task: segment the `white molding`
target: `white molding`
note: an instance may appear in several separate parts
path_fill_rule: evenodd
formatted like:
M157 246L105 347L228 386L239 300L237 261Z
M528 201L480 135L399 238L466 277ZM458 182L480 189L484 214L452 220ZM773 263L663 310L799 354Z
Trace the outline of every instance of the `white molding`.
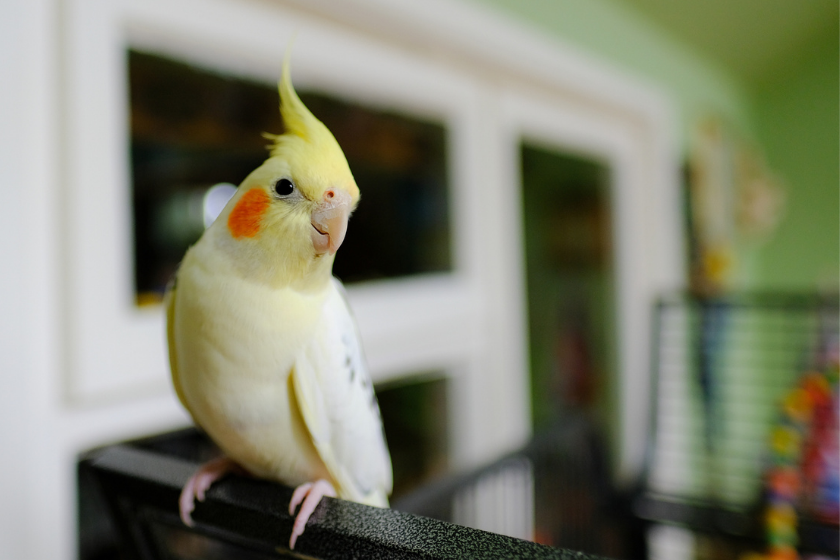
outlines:
M680 286L683 265L678 251L674 250L674 240L680 238L680 230L672 216L679 215L679 206L674 204L677 176L671 173L673 167L671 153L654 144L668 137L667 130L659 129L659 123L632 115L605 114L596 107L583 103L559 103L541 90L510 86L503 97L502 112L507 130L509 160L506 164L518 172L519 140L525 139L553 147L561 152L575 153L606 164L610 171L616 315L615 333L618 375L619 447L617 474L620 482L631 483L642 467L647 436L650 378L649 357L652 307L657 293Z
M470 357L471 351L477 345L471 324L475 311L469 295L469 286L452 275L436 275L389 282L378 282L353 286L348 289L348 297L365 344L365 350L374 383L389 382L401 377L429 371L448 371Z
M128 182L126 81L119 12L116 4L104 1L77 1L67 2L66 38L63 63L65 112L64 161L67 184L64 195L67 231L63 238L66 260L67 394L69 401L78 403L105 395L130 394L147 384L151 371L155 379L163 378L167 363L158 349L164 335L162 315L134 307L131 251L125 251L132 246L130 192L125 186Z
M596 57L572 44L547 35L536 29L465 0L347 0L340 2L332 0L280 0L285 4L332 22L339 22L390 44L415 52L444 64L465 68L472 74L495 83L502 81L530 82L535 86L547 88L569 100L601 105L610 111L619 111L656 121L670 137L676 131L672 104L662 91L631 75L621 68Z
M140 398L99 404L95 406L67 410L57 435L67 449L74 453L111 443L116 443L129 439L142 437L187 426L192 423L188 414L172 393L163 393Z
M4 421L0 430L0 440L5 458L0 475L0 525L0 558L51 558L64 549L59 545L72 542L72 536L62 529L64 509L54 510L46 499L60 484L50 471L52 414L57 392L55 374L60 364L58 296L60 277L56 240L58 233L60 177L57 129L60 115L57 109L58 73L53 54L58 48L52 1L32 0L12 6L4 4L0 27L0 173L3 201L0 211L0 289L4 295L0 305L0 405ZM45 525L56 530L43 532Z
M215 17L195 18L196 0L125 2L122 14L114 5L98 0L73 0L67 53L69 134L68 250L72 282L68 289L69 399L79 406L170 390L165 355L162 314L159 308L138 309L133 306L128 176L126 115L124 50L130 45L186 59L206 66L274 82L289 38L297 30L300 34L295 46L294 73L298 89L313 87L336 92L361 102L444 120L453 131L460 127L455 117L469 109L471 85L456 74L419 58L390 50L385 46L281 9L210 0ZM374 368L386 377L411 368L412 359L417 367L427 367L454 353L460 338L454 336L445 352L440 328L411 357L408 346L402 360L395 360L395 347L376 340L365 341L370 348L388 348L390 358L371 352ZM419 278L402 290L410 309L438 310L439 318L432 324L449 325L452 306L428 306L428 299L411 304L420 295L416 287L424 281ZM453 147L453 177L464 175ZM391 325L396 318L393 313L379 315L377 319ZM446 302L451 290L442 287L437 302ZM469 208L454 201L454 212L469 212ZM456 218L453 235L460 238L460 226ZM466 360L467 344L458 359ZM422 331L416 321L415 336Z

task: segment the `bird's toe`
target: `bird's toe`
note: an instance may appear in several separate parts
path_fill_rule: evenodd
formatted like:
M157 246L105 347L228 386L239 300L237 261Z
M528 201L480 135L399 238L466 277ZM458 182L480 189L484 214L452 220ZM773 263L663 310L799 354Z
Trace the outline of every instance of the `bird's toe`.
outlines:
M334 487L330 483L322 479L312 483L306 483L296 488L290 503L290 514L294 515L294 510L299 502L301 504L300 509L295 519L290 539L290 549L294 549L295 544L299 536L303 534L307 522L317 506L324 496L336 497L337 493Z

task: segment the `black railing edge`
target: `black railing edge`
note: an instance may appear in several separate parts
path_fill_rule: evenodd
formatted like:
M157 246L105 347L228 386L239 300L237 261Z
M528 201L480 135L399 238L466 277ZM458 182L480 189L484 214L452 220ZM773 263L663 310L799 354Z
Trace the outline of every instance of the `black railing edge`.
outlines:
M634 513L640 518L648 522L677 525L690 528L700 533L725 537L747 543L758 549L767 545L763 513L765 506L762 500L741 508L726 507L715 501L700 499L688 499L683 496L677 496L652 492L648 492L637 497L633 505ZM797 521L797 529L799 533L799 547L802 552L835 556L840 552L840 529L837 524L802 515Z
M297 555L326 559L351 557L408 559L421 558L430 560L472 558L477 560L504 558L576 560L597 560L596 556L551 547L395 510L375 508L337 499L325 498L315 511L295 549ZM90 469L102 488L112 510L121 509L122 516L128 507L143 519L184 529L177 515L177 499L181 489L198 465L187 460L124 444L107 447L87 454L82 462L83 468ZM276 483L239 476L230 476L213 485L208 492L206 502L198 503L194 515L196 533L230 542L236 539L252 548L289 555L287 545L293 519L286 510L293 489ZM148 531L141 527L142 522L130 523L119 523L123 538L133 542L135 556L139 558L153 557Z

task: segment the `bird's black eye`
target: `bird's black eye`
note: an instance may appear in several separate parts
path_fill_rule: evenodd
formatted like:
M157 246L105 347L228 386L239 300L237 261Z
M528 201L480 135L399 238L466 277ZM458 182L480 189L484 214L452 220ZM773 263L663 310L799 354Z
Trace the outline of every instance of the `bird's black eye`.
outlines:
M285 178L281 178L275 183L274 187L274 191L277 195L281 197L285 197L291 195L294 191L294 185L291 180Z

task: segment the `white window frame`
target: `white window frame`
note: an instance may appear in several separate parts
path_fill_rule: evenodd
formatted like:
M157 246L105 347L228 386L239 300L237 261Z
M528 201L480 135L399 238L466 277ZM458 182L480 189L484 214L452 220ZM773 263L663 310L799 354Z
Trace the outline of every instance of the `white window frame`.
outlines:
M454 424L460 427L450 438L454 464L474 463L492 453L480 447L486 413L472 384L491 382L484 361L479 315L481 307L481 269L469 261L482 241L473 234L482 216L471 200L483 196L467 151L477 142L481 116L475 109L476 84L450 69L284 7L250 3L216 2L212 17L197 18L189 1L129 1L117 4L99 0L77 0L71 3L66 63L68 68L67 216L68 292L68 402L73 406L129 400L143 394L171 393L166 356L163 313L159 306L137 308L134 303L132 258L126 51L129 47L163 54L217 70L273 82L277 79L284 50L296 32L293 73L298 90L313 88L369 104L444 121L449 132L449 148L454 266L452 274L419 276L350 287L350 299L361 330L374 381L392 381L420 372L440 370L454 382L450 407ZM522 401L524 389L510 401L497 403L493 414L512 434L505 446L523 441L528 421ZM479 416L472 423L467 420L470 409ZM516 367L520 383L525 367ZM498 448L498 433L492 447Z
M679 281L681 262L677 248L673 245L676 236L663 236L663 229L678 208L674 188L677 184L664 165L663 147L645 140L649 133L644 122L606 114L594 103L562 104L534 88L510 87L503 92L501 105L502 135L506 143L500 157L506 182L517 184L521 193L521 144L530 142L595 161L608 168L612 232L613 281L616 310L613 338L616 342L616 392L607 398L615 398L619 415L616 475L623 482L630 483L643 465L647 433L649 426L650 389L649 372L652 306L657 295ZM516 246L521 253L525 249L520 241Z
M133 47L264 80L276 80L285 47L296 32L292 72L298 89L316 88L368 104L445 121L448 128L454 272L353 286L350 293L375 381L394 381L417 372L440 370L450 379L451 455L455 468L477 464L524 443L530 432L530 420L518 149L522 137L537 137L575 152L591 153L606 160L614 176L619 361L621 372L622 447L619 459L621 475L629 478L640 469L647 414L649 312L655 293L683 285L673 118L661 95L558 44L536 38L528 31L467 5L444 0L413 3L381 0L244 2L230 0L68 0L63 3L62 76L64 206L62 228L65 280L64 291L65 405L70 410L96 410L97 418L117 416L122 403L155 402L124 422L105 425L81 419L68 430L78 444L109 440L153 426L186 421L169 385L162 310L135 307L132 276L126 49Z

